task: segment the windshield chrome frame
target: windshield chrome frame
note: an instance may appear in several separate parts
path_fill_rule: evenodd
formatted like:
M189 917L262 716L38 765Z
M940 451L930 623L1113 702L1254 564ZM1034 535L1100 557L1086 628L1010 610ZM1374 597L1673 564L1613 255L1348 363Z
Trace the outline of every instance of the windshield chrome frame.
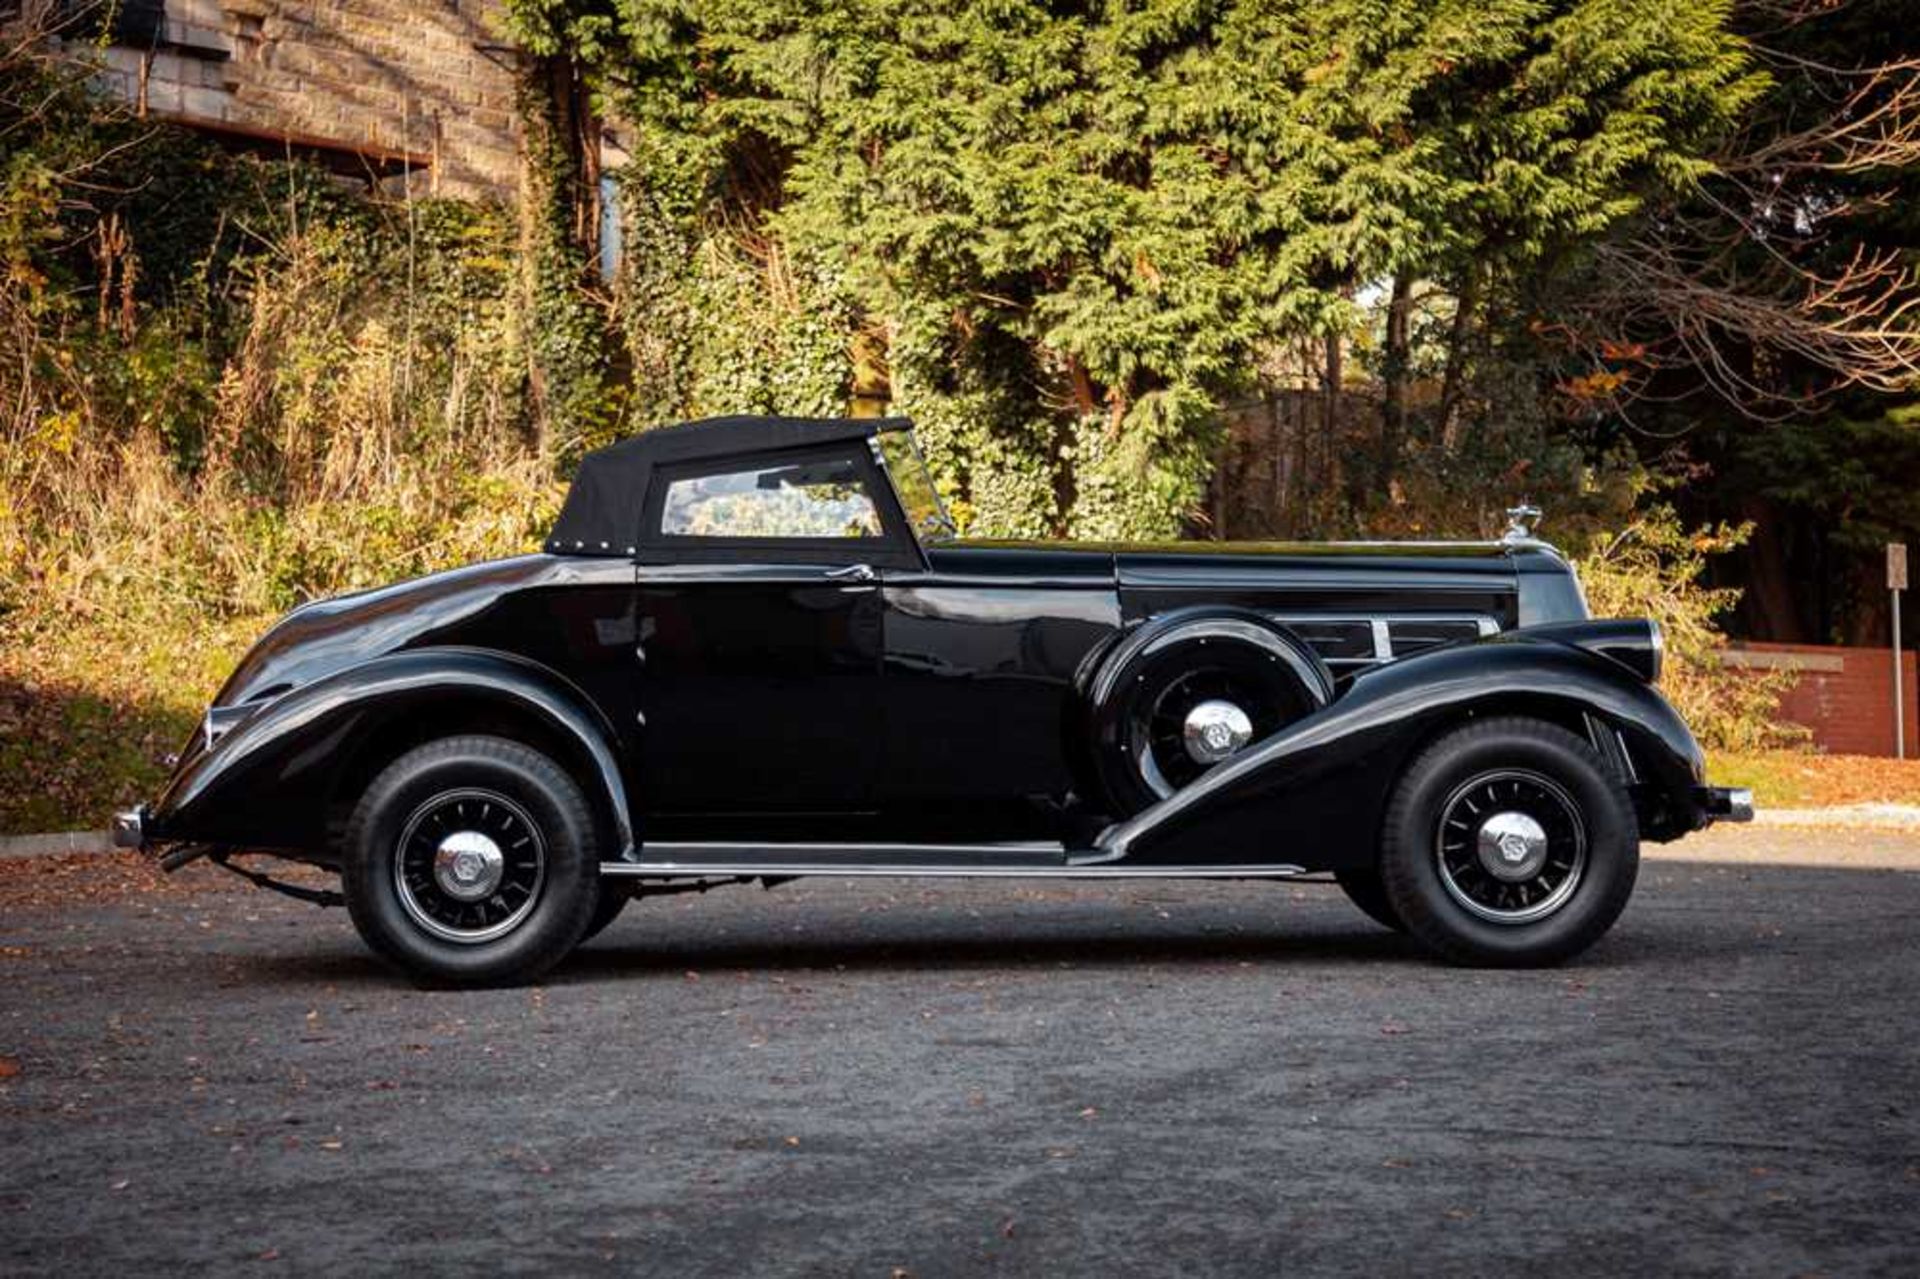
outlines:
M922 545L953 540L959 537L957 528L941 497L914 431L909 427L894 427L874 433L868 440L870 450L878 468L885 476L903 520L916 541ZM924 477L941 524L936 530L918 527L881 442L881 436L902 435Z

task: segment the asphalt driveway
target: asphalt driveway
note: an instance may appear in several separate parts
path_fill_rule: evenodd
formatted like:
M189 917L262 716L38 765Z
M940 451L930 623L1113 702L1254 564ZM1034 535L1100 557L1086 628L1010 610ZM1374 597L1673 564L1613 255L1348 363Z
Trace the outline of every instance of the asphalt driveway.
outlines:
M1482 973L1434 967L1324 886L825 881L642 902L542 988L426 994L390 978L365 955L345 920L199 868L164 882L129 857L44 858L0 864L0 1273L586 1271L683 1275L1482 1273L1491 1267L1559 1273L1913 1274L1920 1263L1920 837L1751 828L1690 842L1702 861L1650 860L1626 919L1583 963L1550 972Z

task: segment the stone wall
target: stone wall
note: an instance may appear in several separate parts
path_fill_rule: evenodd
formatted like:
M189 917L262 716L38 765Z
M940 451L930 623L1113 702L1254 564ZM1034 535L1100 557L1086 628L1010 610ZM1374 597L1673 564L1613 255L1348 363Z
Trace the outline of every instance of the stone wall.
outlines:
M513 198L518 178L519 131L514 107L517 55L497 30L498 0L328 0L327 4L266 0L166 0L158 37L145 47L119 43L105 51L110 89L157 117L176 120L264 149L287 147L324 158L337 169L390 183L410 180L417 191L455 196Z

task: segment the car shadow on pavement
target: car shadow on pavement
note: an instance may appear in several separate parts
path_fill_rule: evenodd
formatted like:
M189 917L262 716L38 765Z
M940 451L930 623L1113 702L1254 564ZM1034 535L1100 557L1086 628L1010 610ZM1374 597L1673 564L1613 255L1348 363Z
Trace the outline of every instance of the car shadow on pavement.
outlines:
M643 935L604 937L578 951L552 976L555 981L591 980L660 971L679 975L689 968L705 970L930 969L959 970L1007 967L1143 967L1165 964L1194 965L1282 962L1290 965L1420 959L1423 952L1404 936L1359 924L1351 932L1275 933L1222 935L1213 930L1143 936L1127 933L1043 935L1041 929L990 936L935 934L922 937L848 937L798 940L732 941L713 944L648 944Z
M964 935L935 928L921 936L782 938L706 941L695 938L650 939L636 920L625 937L618 928L582 947L540 981L547 985L589 984L658 975L681 979L687 971L969 971L1009 967L1062 968L1185 966L1203 967L1248 964L1320 965L1432 962L1411 940L1360 921L1347 931L1237 933L1223 936L1215 926L1197 926L1191 931L1140 935L1127 932L1060 934L1040 923L990 936ZM406 979L350 944L338 950L252 957L248 961L248 980L341 985L406 983Z
M1177 919L1158 918L1146 925L1123 905L1045 916L1013 903L961 903L929 913L849 913L841 906L809 903L804 921L762 909L696 911L660 917L636 908L543 979L553 985L590 984L701 971L974 971L1007 967L1048 968L1263 965L1302 967L1373 966L1384 973L1436 962L1411 939L1368 922L1330 894L1300 904L1299 914L1254 914L1224 903L1187 903ZM1907 893L1920 887L1920 874L1883 870L1667 862L1646 867L1641 891L1615 930L1560 971L1613 970L1749 962L1766 955L1856 949L1881 955L1912 913ZM335 944L302 952L250 955L244 963L247 982L406 984L345 934Z

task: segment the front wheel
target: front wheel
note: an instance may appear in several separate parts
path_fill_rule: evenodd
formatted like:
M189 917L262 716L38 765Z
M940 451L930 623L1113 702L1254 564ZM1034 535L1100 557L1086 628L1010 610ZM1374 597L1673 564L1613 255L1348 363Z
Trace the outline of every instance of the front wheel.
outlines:
M1448 961L1489 966L1534 966L1560 962L1586 949L1613 925L1632 892L1638 868L1638 830L1632 804L1587 742L1557 725L1525 718L1499 718L1471 724L1440 737L1417 757L1397 785L1385 819L1379 876L1388 902L1411 935Z
M380 955L412 976L440 983L472 985L526 981L538 976L567 955L582 940L600 902L597 849L591 812L579 787L552 759L519 743L497 737L461 736L431 742L402 755L376 777L357 804L347 828L342 879L350 914L363 939Z

